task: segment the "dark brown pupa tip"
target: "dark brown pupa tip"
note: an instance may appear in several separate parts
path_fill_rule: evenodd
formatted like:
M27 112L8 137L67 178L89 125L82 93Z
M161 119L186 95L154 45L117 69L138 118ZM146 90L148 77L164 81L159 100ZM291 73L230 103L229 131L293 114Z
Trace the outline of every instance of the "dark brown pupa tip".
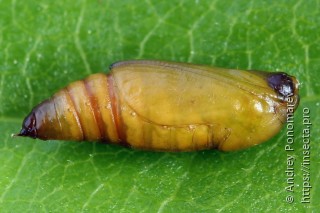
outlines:
M24 120L22 126L22 128L19 134L17 134L17 136L21 136L35 138L33 139L37 138L36 118L34 113L32 111Z

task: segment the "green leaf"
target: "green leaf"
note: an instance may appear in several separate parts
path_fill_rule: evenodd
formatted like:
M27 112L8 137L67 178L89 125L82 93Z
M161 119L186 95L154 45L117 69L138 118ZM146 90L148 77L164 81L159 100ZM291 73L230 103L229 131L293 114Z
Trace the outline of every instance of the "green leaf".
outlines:
M0 91L0 212L147 212L276 212L303 211L312 212L319 208L320 186L319 155L320 147L317 143L320 137L319 127L320 79L318 72L320 65L320 0L300 1L223 1L157 1L153 0L145 1L90 1L86 0L72 1L31 1L1 0L0 6ZM56 91L71 82L96 72L107 71L110 64L116 61L141 58L188 62L220 67L275 71L281 70L297 77L301 84L301 102L295 115L293 152L284 150L288 140L285 127L277 136L266 143L243 151L224 153L215 150L189 153L156 153L132 150L116 146L93 143L70 143L59 141L44 141L13 137L10 135L19 131L24 118L34 105L49 97ZM303 139L310 139L310 165L306 165L310 176L309 204L301 203L303 188L306 183L303 168ZM294 155L294 193L287 192L287 155ZM303 116L309 116L312 123L309 137L302 131L308 126L303 124ZM293 204L286 202L286 196L294 195Z

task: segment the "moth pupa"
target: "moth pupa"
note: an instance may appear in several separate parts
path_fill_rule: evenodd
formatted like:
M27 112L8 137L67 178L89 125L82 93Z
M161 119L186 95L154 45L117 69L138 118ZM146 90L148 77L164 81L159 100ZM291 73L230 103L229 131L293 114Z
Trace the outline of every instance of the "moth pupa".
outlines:
M217 68L192 64L147 60L137 60L135 61L125 61L112 64L108 74L100 73L91 75L83 80L73 82L56 93L50 98L37 105L24 120L19 136L27 136L44 140L102 141L124 145L139 149L162 151L189 151L209 149L217 149L225 151L237 150L253 146L268 140L280 131L286 121L287 105L291 104L295 110L299 104L298 83L295 77L282 72L267 72Z

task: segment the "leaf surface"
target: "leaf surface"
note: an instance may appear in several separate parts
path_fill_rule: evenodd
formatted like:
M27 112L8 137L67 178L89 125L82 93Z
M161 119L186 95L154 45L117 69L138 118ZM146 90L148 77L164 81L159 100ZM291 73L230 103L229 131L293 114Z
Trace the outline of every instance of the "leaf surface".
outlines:
M312 211L320 208L318 200L320 194L319 147L320 80L318 72L320 65L320 0L290 2L282 0L269 2L257 1L175 1L103 1L82 0L70 2L60 1L16 1L2 0L0 4L2 9L0 13L0 143L0 212L7 212L201 212L267 212ZM266 143L243 151L224 153L215 150L189 153L156 153L133 150L115 146L93 143L70 143L58 141L44 141L11 137L11 133L17 133L24 118L32 107L69 83L96 72L107 72L110 64L117 61L131 59L153 59L186 62L229 68L277 71L284 71L297 77L301 84L301 100L295 116L293 152L284 150L288 140L286 127L278 135ZM310 131L310 163L309 167L311 186L309 204L301 204L304 177L301 164L303 160L303 139L308 138L302 131L308 126L303 124L303 117L309 115L312 123ZM294 156L294 193L287 192L287 155ZM294 195L294 202L290 205L285 198L290 195ZM304 109L309 109L310 113L306 114Z

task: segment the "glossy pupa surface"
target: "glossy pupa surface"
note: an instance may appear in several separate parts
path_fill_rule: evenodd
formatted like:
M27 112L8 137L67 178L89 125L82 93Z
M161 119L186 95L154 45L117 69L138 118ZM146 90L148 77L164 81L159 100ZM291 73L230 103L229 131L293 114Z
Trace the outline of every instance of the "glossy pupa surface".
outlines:
M192 64L149 60L119 62L111 65L109 74L98 73L94 74L83 80L74 82L56 93L49 99L36 106L24 121L20 136L28 136L45 140L106 141L126 145L134 148L161 151L190 151L216 148L225 151L238 150L259 144L269 139L279 132L286 120L288 100L292 101L291 105L296 108L299 102L298 89L298 82L294 77L282 72L266 72L216 68Z

